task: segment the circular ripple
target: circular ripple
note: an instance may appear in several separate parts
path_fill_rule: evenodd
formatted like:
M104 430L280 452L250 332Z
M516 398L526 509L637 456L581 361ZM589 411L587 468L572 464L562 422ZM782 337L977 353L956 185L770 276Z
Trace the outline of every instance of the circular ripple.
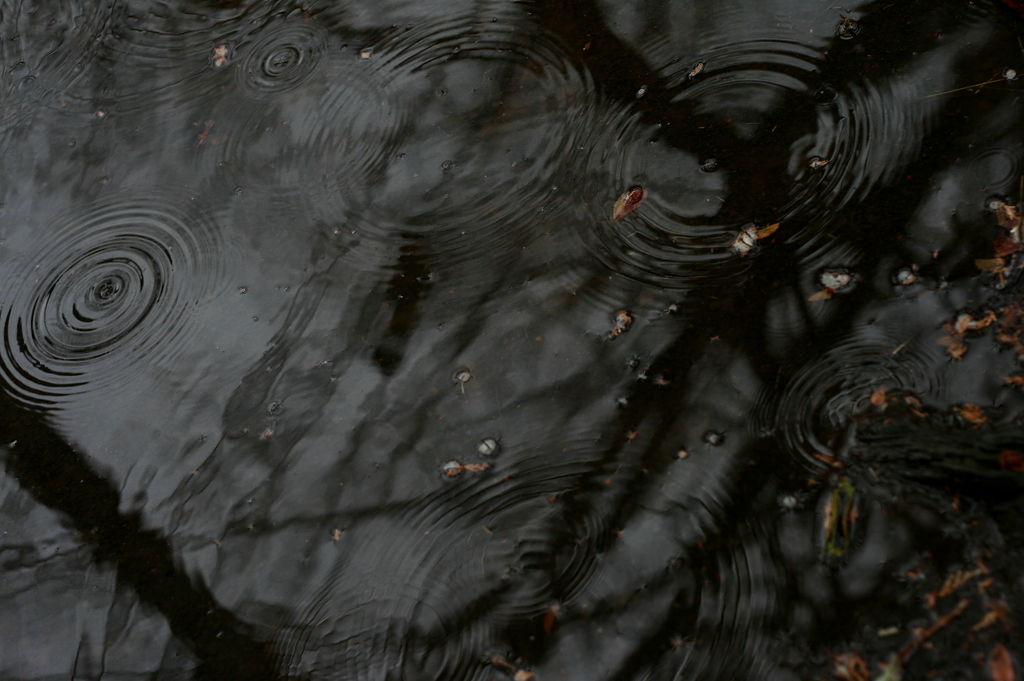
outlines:
M368 45L348 41L349 48L332 53L314 81L275 100L275 111L253 110L248 119L218 120L228 143L208 150L236 185L293 186L306 195L320 222L350 233L360 249L389 251L397 239L418 238L418 250L434 254L445 267L460 268L492 261L536 236L538 221L551 219L565 204L558 190L560 174L566 172L568 133L580 108L589 106L593 95L581 75L566 62L562 48L549 37L528 34L517 9L480 17L469 11L399 31Z
M234 47L248 26L239 20L247 12L245 7L235 6L209 10L202 13L156 12L148 5L129 2L104 22L101 33L94 32L86 37L90 42L87 48L78 51L91 55L91 59L77 62L75 76L61 88L61 96L50 103L62 111L93 115L98 111L122 113L147 108L166 116L179 107L197 105L223 87L225 75L211 67L215 48L226 46L229 63L235 60Z
M21 2L6 6L0 16L0 34L6 37L4 50L0 54L0 71L5 87L5 110L0 116L5 123L10 123L9 118L23 114L28 108L15 104L18 100L62 93L73 86L94 66L101 51L104 37L108 35L115 20L116 10L113 2L84 2L73 1L56 5Z
M258 98L269 97L295 89L312 77L323 65L328 42L326 31L318 25L306 20L299 14L287 19L275 18L250 35L250 39L238 46L237 52L240 56L240 62L235 72L239 85L251 95Z
M916 342L904 345L870 331L868 337L856 336L847 338L817 360L806 366L792 379L782 395L774 415L762 414L762 421L780 437L786 449L812 469L820 469L826 465L818 455L835 458L843 455L849 442L847 430L854 422L855 415L871 406L872 394L881 387L887 395L921 396L932 393L941 382L935 370L943 365L939 351Z
M140 363L164 363L179 351L202 301L212 292L217 270L213 256L219 248L213 224L163 198L147 196L132 200L118 200L95 205L39 235L28 257L8 270L0 315L5 344L0 370L6 389L26 404L40 407L57 404L72 396L125 381L131 367Z
M1014 181L1019 177L1017 156L1008 150L1000 148L994 148L983 151L970 160L968 166L968 172L979 183L988 188L999 189Z
M712 159L699 157L681 148L687 142L671 131L642 125L632 109L621 106L595 112L582 121L572 147L575 165L585 169L587 220L579 225L581 239L606 267L648 284L680 290L700 282L733 277L750 265L731 247L745 227L764 227L750 222L755 217L747 208L735 209L729 193L730 174ZM754 41L729 45L702 56L699 75L692 64L674 64L666 74L666 88L679 90L673 104L709 121L720 119L740 137L750 137L789 92L809 92L821 54L808 46L782 41ZM613 217L611 208L620 193L633 186L642 186L648 194L639 207L619 221Z

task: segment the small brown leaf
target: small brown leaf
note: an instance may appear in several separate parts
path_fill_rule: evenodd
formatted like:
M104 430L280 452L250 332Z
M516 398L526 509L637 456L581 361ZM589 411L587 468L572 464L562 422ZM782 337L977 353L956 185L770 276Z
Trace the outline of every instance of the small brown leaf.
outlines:
M1011 205L996 199L995 204L997 223L1000 227L1004 227L1008 230L1014 230L1020 223L1020 214L1016 205Z
M1013 472L1024 472L1024 458L1019 452L1008 449L1001 452L999 459L999 466L1001 470Z
M613 207L612 217L617 220L620 220L637 208L647 196L647 191L640 187L634 187L625 192L618 198Z
M1015 666L1012 658L1008 650L1001 644L997 644L990 653L988 669L989 676L992 681L1017 681L1017 676Z
M957 410L963 418L972 424L977 426L987 422L987 417L981 407L968 403Z
M780 223L773 223L765 227L756 231L756 237L758 240L763 239L771 235L779 229Z
M946 347L947 354L949 354L954 360L961 360L968 350L967 345L958 339L951 335L946 335L939 339L938 343Z
M1004 377L1004 380L1007 384L1020 386L1024 386L1024 375L1012 375Z
M553 629L557 614L560 609L560 605L556 603L545 613L542 624L543 630L545 634L551 634Z
M886 399L886 392L884 387L878 387L872 394L870 398L871 404L876 407L881 407L885 405Z
M1005 261L1001 258L985 259L976 259L975 264L980 270L996 274L1002 273L1006 271Z
M833 289L829 288L825 288L809 297L808 300L812 302L831 299L833 293Z
M993 311L989 310L983 318L979 319L975 319L972 315L964 313L958 316L954 323L954 328L956 335L963 336L967 331L983 329L997 321L997 317Z

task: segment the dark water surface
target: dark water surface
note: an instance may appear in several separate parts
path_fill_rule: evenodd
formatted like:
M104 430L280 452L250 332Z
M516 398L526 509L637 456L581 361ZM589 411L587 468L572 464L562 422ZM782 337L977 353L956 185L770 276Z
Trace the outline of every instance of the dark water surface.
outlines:
M4 0L0 5L0 327L4 340L0 366L0 679L436 679L440 680L851 679L1008 679L1024 664L1024 351L1019 204L1024 163L1024 22L993 2L890 0L842 6L823 0L513 0L241 2L110 0ZM639 206L615 220L612 205L631 188Z

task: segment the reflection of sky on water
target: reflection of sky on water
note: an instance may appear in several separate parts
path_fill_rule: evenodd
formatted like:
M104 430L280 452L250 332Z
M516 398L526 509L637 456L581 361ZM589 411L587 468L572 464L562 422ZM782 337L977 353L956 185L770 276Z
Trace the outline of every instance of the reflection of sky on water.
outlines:
M971 334L963 361L950 359L942 325L961 311L1004 310L1021 297L1018 278L975 277L1000 230L985 203L992 195L1017 200L1021 150L1016 80L936 97L1014 66L1024 73L1013 24L991 7L867 5L847 13L815 3L600 3L566 12L559 3L374 3L298 8L274 2L218 7L73 6L64 13L20 5L0 17L5 46L0 284L6 433L58 432L72 446L33 464L31 438L7 446L0 512L10 530L0 540L0 677L209 677L213 656L240 641L276 655L270 677L499 679L529 668L540 678L814 678L852 640L873 663L912 642L907 625L928 615L908 572L930 585L1018 534L977 490L985 479L1013 504L1015 484L994 462L1020 439L1021 393L1006 382L1021 360L995 340L999 325ZM33 487L61 455L116 492L115 511L142 524L91 530L76 489ZM989 559L994 583L963 615L976 622L996 598L1018 605L1010 554ZM906 660L923 674L943 655L986 655L1011 634L987 628L969 652L944 644ZM225 644L166 603L203 603L236 630ZM165 547L171 560L147 586L124 560L139 547ZM781 225L744 256L731 247L743 228ZM633 185L648 190L639 209L613 220L613 201ZM967 403L988 410L983 437L957 418ZM822 273L854 272L850 287L820 296ZM945 443L941 465L931 466L914 440ZM848 510L835 500L846 480L857 492ZM899 638L858 637L899 622ZM612 332L620 310L636 320L624 333ZM501 443L495 457L477 452L482 437ZM913 283L893 283L901 267L918 275Z

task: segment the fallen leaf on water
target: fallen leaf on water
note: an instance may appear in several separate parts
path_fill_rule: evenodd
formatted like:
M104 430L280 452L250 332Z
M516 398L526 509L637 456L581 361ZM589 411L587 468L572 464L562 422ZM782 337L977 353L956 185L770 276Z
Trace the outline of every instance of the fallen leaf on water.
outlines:
M807 301L814 301L827 300L831 298L834 292L833 289L826 288L809 297Z
M1001 258L995 258L991 259L975 259L975 265L981 270L987 272L998 274L1005 272L1006 268L1005 261Z
M969 403L961 407L957 410L962 417L973 425L980 425L987 422L987 417L981 407Z
M1004 377L1004 380L1007 384L1020 386L1024 386L1024 375L1012 375Z
M196 145L196 148L200 146L205 142L211 131L213 126L216 122L215 119L206 120L204 129L198 138Z
M876 407L881 407L885 405L886 399L886 392L884 387L879 387L871 394L870 400L871 404Z
M544 633L547 634L551 634L556 618L556 616L560 608L560 605L556 603L545 613L542 624Z
M1017 676L1015 666L1012 658L1006 647L1001 644L997 644L990 653L988 669L990 679L993 681L1017 681Z
M993 250L995 256L1001 258L1012 254L1018 251L1022 248L1020 243L1016 242L1013 238L1000 234L995 238Z
M754 248L756 242L773 234L779 229L781 223L773 223L760 229L750 226L743 229L731 245L731 248L740 255L745 256Z
M1021 219L1020 214L1016 205L1007 204L1006 202L997 199L992 202L995 209L997 220L997 224L1010 232L1012 238L1017 242L1021 242Z
M1024 457L1018 452L1008 449L1001 452L999 459L999 463L1000 469L1012 472L1024 472Z
M945 346L947 353L955 360L961 360L968 350L967 345L950 334L939 339L939 344Z
M997 321L997 317L993 311L989 310L984 317L977 319L969 314L965 313L958 316L953 325L953 329L955 335L962 336L968 331L983 329Z
M613 207L612 217L618 221L636 209L647 196L647 191L640 187L633 187L621 195L615 203Z

